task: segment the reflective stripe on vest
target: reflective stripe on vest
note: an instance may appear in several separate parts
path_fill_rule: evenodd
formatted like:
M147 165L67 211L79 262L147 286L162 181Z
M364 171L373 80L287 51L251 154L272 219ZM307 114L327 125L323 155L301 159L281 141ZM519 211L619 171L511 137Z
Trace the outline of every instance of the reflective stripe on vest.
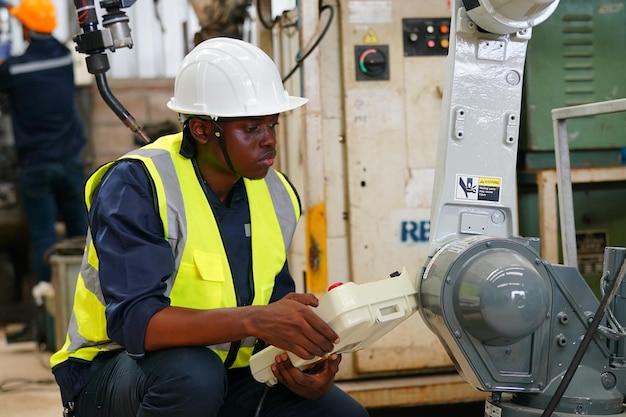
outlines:
M178 154L182 133L162 138L121 158L141 159L152 179L156 202L166 238L172 247L176 269L167 282L166 294L170 297L171 305L202 309L233 307L237 304L230 268L215 219L205 214L212 212L190 160ZM253 305L263 305L268 303L273 290L274 279L283 267L288 249L300 214L300 206L295 192L282 174L271 169L263 180L243 180L250 203L252 257L253 261L254 293ZM53 367L72 357L90 361L101 351L122 348L109 339L106 333L105 304L99 283L98 260L89 234L77 285L75 302L65 346L50 359ZM90 208L92 194L113 162L101 167L88 180L85 193L87 207ZM241 348L232 367L247 366L255 341L252 337L241 341ZM230 348L230 342L210 347L224 360ZM185 211L185 207L193 208Z

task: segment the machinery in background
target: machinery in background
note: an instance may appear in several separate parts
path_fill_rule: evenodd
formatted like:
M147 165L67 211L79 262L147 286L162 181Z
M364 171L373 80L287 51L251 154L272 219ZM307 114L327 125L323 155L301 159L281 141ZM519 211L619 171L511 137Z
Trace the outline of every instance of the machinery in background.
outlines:
M626 390L624 347L625 332L619 321L624 319L619 303L623 290L621 284L626 272L626 248L606 248L601 282L603 299L599 302L576 267L548 263L540 257L539 239L518 237L517 225L516 167L523 74L527 44L532 35L532 26L539 24L553 13L559 1L514 1L502 2L457 0L454 9L439 144L437 170L432 206L430 253L418 281L419 312L427 325L440 339L464 379L477 389L491 393L485 405L485 415L503 417L566 415L606 415L623 413L623 394Z
M243 27L248 15L247 9L251 4L251 0L189 0L200 23L201 29L194 34L194 44L213 37L225 36L240 39L244 39Z
M111 51L125 47L132 48L133 44L130 28L128 24L129 18L122 9L132 6L136 0L105 0L100 2L101 7L107 12L103 17L103 29L99 28L98 17L93 0L74 0L77 11L77 17L82 33L75 36L76 48L78 52L87 54L86 60L88 73L94 74L99 92L106 103L122 122L145 143L152 141L143 131L134 118L115 97L109 88L105 73L110 69L108 58L105 53L107 49Z
M112 53L121 48L133 48L133 43L129 19L123 9L131 7L137 0L106 0L98 2L104 11L102 19L102 28L99 27L98 15L93 0L74 0L77 14L77 20L82 32L74 37L77 52L87 54L86 60L88 72L94 75L99 92L105 102L122 122L128 127L143 144L150 143L151 139L145 132L130 113L113 94L108 84L106 73L110 68L109 60L105 52L109 49ZM234 0L226 2L219 2L208 0L191 0L190 2L202 26L200 31L194 35L194 42L217 36L242 37L242 27L247 17L247 9L250 5L250 1ZM155 1L155 10L163 32L163 24Z

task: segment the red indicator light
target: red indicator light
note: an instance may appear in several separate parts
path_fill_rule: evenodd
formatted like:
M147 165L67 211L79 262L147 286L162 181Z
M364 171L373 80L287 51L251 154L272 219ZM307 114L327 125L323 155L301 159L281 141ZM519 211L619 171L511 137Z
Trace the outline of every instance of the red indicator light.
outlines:
M431 39L427 41L427 47L430 48L434 48L435 46L435 41Z

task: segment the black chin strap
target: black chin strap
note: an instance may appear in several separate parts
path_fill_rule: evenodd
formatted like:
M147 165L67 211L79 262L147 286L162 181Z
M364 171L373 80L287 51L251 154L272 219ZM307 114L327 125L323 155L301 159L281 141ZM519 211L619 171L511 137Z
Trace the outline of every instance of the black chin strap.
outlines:
M236 173L227 150L223 136L223 129L219 125L216 120L212 119L211 120L213 123L214 129L214 133L220 146L222 152L227 165L232 172Z

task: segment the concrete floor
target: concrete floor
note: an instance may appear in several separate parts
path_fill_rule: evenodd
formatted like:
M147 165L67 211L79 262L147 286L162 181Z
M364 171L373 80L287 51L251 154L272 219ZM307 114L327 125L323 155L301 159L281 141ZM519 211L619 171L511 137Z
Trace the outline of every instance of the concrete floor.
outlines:
M62 411L60 396L57 386L50 371L48 361L51 353L39 351L35 342L23 342L7 344L4 329L0 327L0 416L5 417L61 417Z
M47 364L51 353L38 350L36 342L23 342L7 344L5 334L5 328L0 326L0 417L61 417L62 411L59 391ZM465 404L394 408L382 408L370 410L371 417L407 417L411 416L428 417L435 417L453 415L463 415L469 417L483 417L483 403L467 403Z

